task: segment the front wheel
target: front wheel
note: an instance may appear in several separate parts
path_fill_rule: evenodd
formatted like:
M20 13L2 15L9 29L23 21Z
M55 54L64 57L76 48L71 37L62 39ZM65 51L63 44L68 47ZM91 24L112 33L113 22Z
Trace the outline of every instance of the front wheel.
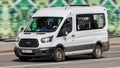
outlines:
M65 60L65 54L63 50L64 49L58 48L57 47L55 51L52 59L57 62L59 62Z
M101 58L103 53L102 48L101 46L97 45L96 46L93 51L92 56L94 58Z

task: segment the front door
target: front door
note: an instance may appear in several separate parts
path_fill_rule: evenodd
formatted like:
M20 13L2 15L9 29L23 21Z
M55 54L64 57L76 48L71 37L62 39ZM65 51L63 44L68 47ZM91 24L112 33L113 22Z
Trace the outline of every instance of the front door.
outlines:
M58 33L58 37L62 38L64 40L64 44L63 44L65 48L66 51L72 51L73 48L72 47L74 43L73 27L72 18L73 17L68 17L65 21L63 25L60 30L59 35Z

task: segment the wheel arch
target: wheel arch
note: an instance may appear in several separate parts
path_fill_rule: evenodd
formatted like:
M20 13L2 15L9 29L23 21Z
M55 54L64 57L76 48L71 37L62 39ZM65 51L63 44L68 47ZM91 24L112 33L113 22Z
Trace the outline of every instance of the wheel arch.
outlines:
M56 46L56 48L60 48L64 50L65 52L65 48L63 44L59 44Z
M95 48L98 44L102 49L103 47L103 45L101 41L97 41L94 47Z

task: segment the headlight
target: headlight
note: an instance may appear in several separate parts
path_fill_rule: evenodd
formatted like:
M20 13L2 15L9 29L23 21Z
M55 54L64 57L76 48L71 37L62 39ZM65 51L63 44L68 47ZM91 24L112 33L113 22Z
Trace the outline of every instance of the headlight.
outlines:
M52 42L52 40L53 36L49 36L51 37L42 38L41 41L43 43L47 43Z
M16 39L16 41L17 43L20 39L18 36Z

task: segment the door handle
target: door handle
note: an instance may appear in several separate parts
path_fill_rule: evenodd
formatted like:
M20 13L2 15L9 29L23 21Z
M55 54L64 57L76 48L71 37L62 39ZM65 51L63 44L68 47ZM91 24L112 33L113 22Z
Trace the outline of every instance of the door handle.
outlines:
M72 37L75 37L75 35L72 35Z

